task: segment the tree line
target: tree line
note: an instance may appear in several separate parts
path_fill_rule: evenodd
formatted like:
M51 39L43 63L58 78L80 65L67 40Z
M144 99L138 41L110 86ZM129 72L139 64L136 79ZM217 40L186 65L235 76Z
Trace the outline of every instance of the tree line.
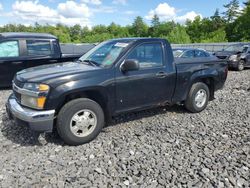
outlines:
M94 26L90 29L87 27L82 27L79 25L75 25L70 27L62 24L58 24L54 26L48 25L41 25L37 23L31 26L27 26L20 24L8 24L0 27L0 32L41 32L50 33L58 37L61 42L66 43L91 43L100 42L108 39L128 37L159 37L168 39L172 43L194 43L229 42L250 41L250 0L247 0L244 4L243 10L240 7L239 0L231 0L229 3L224 5L225 12L220 12L218 8L211 17L202 18L198 15L193 21L187 20L185 24L180 24L173 21L163 22L160 19L156 14L152 19L150 25L146 24L142 17L136 17L131 25L123 26L113 23L107 26L105 25L98 25Z

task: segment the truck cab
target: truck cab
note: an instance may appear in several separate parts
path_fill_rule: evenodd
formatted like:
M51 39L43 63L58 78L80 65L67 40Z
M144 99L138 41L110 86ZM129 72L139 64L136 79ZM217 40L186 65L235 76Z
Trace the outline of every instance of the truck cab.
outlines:
M57 63L74 60L79 58L83 54L70 54L66 56L62 54L60 49L59 40L54 36L50 34L28 33L0 33L0 87L5 87L10 86L13 78L16 73L24 69L37 66L42 65Z

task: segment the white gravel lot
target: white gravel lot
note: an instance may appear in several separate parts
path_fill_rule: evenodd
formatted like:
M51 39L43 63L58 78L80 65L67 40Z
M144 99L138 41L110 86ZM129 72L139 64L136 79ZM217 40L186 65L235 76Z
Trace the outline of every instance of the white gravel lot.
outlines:
M0 90L0 187L124 187L244 187L250 187L250 69L240 72L230 72L225 88L217 92L214 101L210 102L208 108L200 114L189 114L183 107L179 106L149 110L116 117L113 121L112 125L108 127L91 143L76 147L66 146L56 134L47 134L44 139L40 139L25 126L16 126L14 122L7 119L4 105L11 90Z

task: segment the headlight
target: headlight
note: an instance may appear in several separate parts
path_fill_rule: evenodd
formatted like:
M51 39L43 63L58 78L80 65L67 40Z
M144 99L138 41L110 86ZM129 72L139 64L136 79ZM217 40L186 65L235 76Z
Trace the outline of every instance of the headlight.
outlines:
M238 56L236 55L231 55L229 58L230 61L236 61L238 58Z
M26 83L25 82L23 89L21 97L21 104L28 107L38 109L43 109L46 101L46 98L50 88L49 87L48 85L44 84Z
M45 84L28 83L25 83L23 87L23 89L24 89L35 92L44 92L49 91L49 86Z

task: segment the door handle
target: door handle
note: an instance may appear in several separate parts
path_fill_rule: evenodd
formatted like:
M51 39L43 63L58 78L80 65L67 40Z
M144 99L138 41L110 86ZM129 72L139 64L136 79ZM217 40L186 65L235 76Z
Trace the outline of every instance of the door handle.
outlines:
M167 73L163 72L159 72L155 75L160 78L165 78L167 75Z
M20 61L16 61L18 62L12 62L12 64L19 65L17 64L22 64L24 62Z

